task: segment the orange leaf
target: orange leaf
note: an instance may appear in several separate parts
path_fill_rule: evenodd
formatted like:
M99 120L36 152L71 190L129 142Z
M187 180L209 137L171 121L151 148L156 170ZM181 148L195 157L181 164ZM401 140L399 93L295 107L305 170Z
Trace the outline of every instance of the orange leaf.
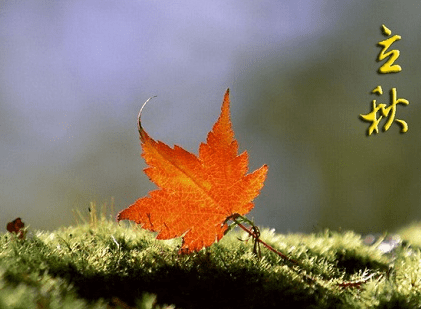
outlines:
M157 239L167 239L183 236L183 243L180 251L187 252L197 251L214 243L222 238L227 228L225 222L228 217L235 213L242 215L246 214L254 207L252 200L257 197L263 185L268 169L265 165L248 175L248 156L246 152L238 155L238 144L234 137L230 118L228 89L225 94L220 116L207 137L207 143L201 143L198 157L176 145L172 148L161 142L153 140L142 128L139 114L139 133L143 151L142 155L149 167L145 169L145 174L161 189L150 192L149 196L140 199L117 215L117 221L124 220L132 220L148 230L158 232Z

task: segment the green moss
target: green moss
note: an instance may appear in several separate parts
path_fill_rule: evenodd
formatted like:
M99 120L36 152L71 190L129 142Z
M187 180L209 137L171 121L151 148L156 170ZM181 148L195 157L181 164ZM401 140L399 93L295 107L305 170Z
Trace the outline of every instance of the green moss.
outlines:
M178 255L180 240L159 241L150 233L130 224L119 224L103 218L99 220L95 216L89 222L51 232L36 231L25 240L20 240L8 233L0 235L0 308L159 308L171 303L178 308L277 308L288 305L295 308L421 308L421 254L419 249L407 245L399 247L391 255L385 255L374 246L363 245L360 235L350 232L340 233L328 231L318 234L304 235L300 234L282 235L267 229L261 230L261 239L301 263L300 267L288 263L272 252L261 247L262 256L260 260L252 253L253 244L246 234L233 230L218 243L205 250L189 255ZM368 275L372 275L371 279L357 286L347 286L349 281L363 281Z

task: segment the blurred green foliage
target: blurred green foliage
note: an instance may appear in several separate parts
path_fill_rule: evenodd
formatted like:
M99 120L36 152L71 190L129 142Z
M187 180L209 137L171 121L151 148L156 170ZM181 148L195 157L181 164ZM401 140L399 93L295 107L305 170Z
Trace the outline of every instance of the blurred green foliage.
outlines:
M254 106L242 119L247 132L240 138L246 147L256 140L259 148L251 154L252 162L262 161L269 164L269 175L260 204L266 209L270 208L271 215L266 224L284 231L283 224L288 225L288 220L300 218L292 230L313 231L327 227L333 229L351 229L360 233L392 231L420 217L421 183L420 173L421 161L417 158L420 152L421 126L418 120L421 116L419 85L420 64L415 53L421 48L419 34L414 27L419 21L406 24L392 5L376 5L371 1L364 11L351 10L344 17L343 23L324 36L300 43L291 42L291 46L254 65L238 83L243 86L241 91L235 92L232 100ZM397 97L409 100L410 105L397 105L396 117L409 123L409 131L401 135L399 125L394 122L387 132L383 132L384 118L380 123L378 134L366 135L370 123L361 121L358 115L367 113L371 110L373 98L379 103L391 104L389 92L392 87L397 87ZM402 71L396 74L378 74L377 70L382 65L376 59L381 49L376 43L386 38L380 30L383 23L391 29L393 34L401 34L402 40L394 43L391 48L400 50L400 56L395 63L402 65ZM385 94L379 97L370 92L380 84ZM256 210L256 217L263 218L265 209ZM264 194L275 196L277 200L265 199ZM351 20L358 16L358 25Z

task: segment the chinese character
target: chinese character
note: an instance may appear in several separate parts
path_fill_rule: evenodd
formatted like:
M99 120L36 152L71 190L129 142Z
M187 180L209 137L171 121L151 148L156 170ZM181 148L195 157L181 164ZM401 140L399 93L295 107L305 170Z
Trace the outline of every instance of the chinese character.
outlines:
M400 55L400 50L393 50L385 53L388 48L396 41L401 39L401 36L395 35L387 39L378 43L378 45L383 46L383 48L379 54L377 61L381 61L388 57L390 58L379 68L378 72L383 74L388 73L394 73L399 72L402 70L401 66L393 64ZM389 36L391 35L391 31L384 25L382 25L382 30L384 35Z
M388 121L384 124L384 131L388 130L393 122L394 120L402 126L401 133L404 133L408 131L408 126L406 122L402 120L395 119L396 109L396 104L401 104L408 105L409 101L401 98L397 100L397 93L396 88L392 88L390 93L391 93L392 102L390 106L386 108L386 104L381 103L377 105L375 100L372 101L372 111L366 115L360 114L360 116L363 120L368 122L372 122L368 130L368 135L371 135L374 130L378 134L378 126L380 121L383 117L389 117ZM382 87L378 86L371 92L379 95L383 95ZM381 111L381 116L377 119L377 112Z

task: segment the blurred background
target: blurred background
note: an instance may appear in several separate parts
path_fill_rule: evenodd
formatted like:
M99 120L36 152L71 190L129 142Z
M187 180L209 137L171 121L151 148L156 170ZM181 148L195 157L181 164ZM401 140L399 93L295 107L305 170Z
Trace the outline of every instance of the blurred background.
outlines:
M241 149L249 151L251 171L265 163L269 165L268 177L250 215L260 227L273 227L279 232L315 232L328 228L338 230L352 229L360 233L392 231L421 218L420 138L421 134L420 52L421 48L421 3L417 1L215 1L137 1L133 0L15 1L2 0L0 8L0 227L19 216L32 229L50 230L75 223L72 208L87 214L90 201L100 204L114 202L118 212L155 188L143 172L144 166L135 122L139 108L148 97L158 95L144 111L142 120L146 131L154 138L170 145L177 144L195 153L219 115L224 91L230 87L233 127ZM389 90L397 87L398 98L409 99L409 106L397 105L396 117L409 123L409 132L401 134L399 125L395 122L386 133L382 131L385 120L380 123L378 135L365 136L370 123L361 121L358 115L370 113L372 99L390 105ZM395 64L401 65L402 71L396 74L377 75L381 63L375 62L381 48L375 44L387 38L381 31L382 24L403 38L390 47L402 52ZM370 93L379 84L385 93L379 97Z

